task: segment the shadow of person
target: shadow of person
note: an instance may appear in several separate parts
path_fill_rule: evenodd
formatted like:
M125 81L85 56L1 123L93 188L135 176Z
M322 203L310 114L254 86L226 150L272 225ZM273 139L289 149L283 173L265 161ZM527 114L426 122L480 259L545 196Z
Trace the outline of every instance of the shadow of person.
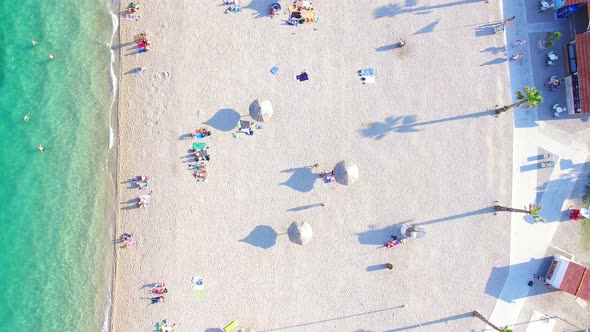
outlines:
M243 242L263 249L268 249L272 247L276 244L277 234L275 230L271 227L266 225L258 225L243 239L239 240L239 242Z
M125 206L121 208L124 210L128 210L135 209L139 208L138 203L137 204L138 200L137 198L133 198L135 199L131 199L125 202L122 202L121 205L125 205Z
M221 109L215 113L210 119L203 123L221 131L230 131L236 128L240 117L239 113L232 109Z
M280 172L283 173L292 173L291 177L286 181L279 184L290 187L295 190L302 192L308 192L312 190L314 186L315 181L319 179L319 175L313 173L309 167L300 167L296 168L287 169Z

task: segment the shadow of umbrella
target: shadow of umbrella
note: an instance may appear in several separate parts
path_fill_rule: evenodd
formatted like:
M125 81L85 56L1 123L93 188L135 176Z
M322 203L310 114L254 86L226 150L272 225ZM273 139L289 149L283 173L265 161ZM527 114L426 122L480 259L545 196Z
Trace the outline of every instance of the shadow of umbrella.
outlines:
M276 244L277 234L275 230L269 226L265 225L259 225L254 228L247 237L238 241L240 242L244 242L263 249L268 249Z
M309 167L300 167L298 168L294 168L281 171L281 173L292 173L291 177L286 181L279 184L290 187L295 190L302 192L308 192L312 190L314 186L315 181L319 179L318 175L313 173Z
M230 131L236 128L238 122L240 118L239 113L232 109L220 109L208 120L204 124L208 125L218 130L223 131Z

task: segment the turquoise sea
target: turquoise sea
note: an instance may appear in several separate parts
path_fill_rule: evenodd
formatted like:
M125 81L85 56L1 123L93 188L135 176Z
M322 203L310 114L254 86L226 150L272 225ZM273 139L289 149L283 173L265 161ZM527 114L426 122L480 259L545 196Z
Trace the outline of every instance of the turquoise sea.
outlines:
M111 239L114 220L107 208L112 196L112 171L106 162L115 154L109 147L109 128L115 88L113 77L111 43L117 20L112 14L113 3L103 0L74 1L68 0L0 0L0 268L0 288L3 294L0 303L0 320L5 331L97 331L104 329L110 298L112 259ZM45 153L37 150L39 143L46 147ZM22 118L30 112L30 120L26 122ZM48 54L55 54L56 60L49 60ZM39 45L31 46L31 40L36 40Z

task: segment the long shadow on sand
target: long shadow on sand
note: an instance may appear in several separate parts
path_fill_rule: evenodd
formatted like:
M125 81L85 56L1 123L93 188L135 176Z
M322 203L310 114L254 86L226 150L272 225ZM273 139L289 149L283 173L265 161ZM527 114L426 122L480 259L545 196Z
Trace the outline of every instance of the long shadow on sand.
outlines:
M479 66L484 66L500 64L505 62L508 61L506 57L501 57L489 61L482 64Z
M258 330L261 332L265 332L278 331L290 329L296 329L300 331L306 331L302 327L308 326L345 319L353 318L356 317L369 315L403 308L405 307L402 305L399 306L381 309L359 313L343 316L310 322L302 323L295 325L287 326L272 328L262 330Z
M469 318L473 317L473 313L472 312L468 312L468 313L461 314L447 317L439 319L426 322L421 322L418 326L418 324L410 326L407 326L400 328L385 330L385 332L396 332L407 331L412 329L419 328L424 329L425 326L436 325L436 324L447 323L445 322L461 319Z
M252 0L248 5L243 8L245 8L250 9L255 11L256 12L252 15L256 15L255 18L270 17L270 5L278 1L274 0Z
M379 121L366 124L366 128L360 129L358 131L362 136L372 138L376 140L381 140L388 134L393 131L403 133L421 131L418 127L452 121L462 120L481 117L482 116L496 116L496 112L492 110L485 111L435 120L421 122L417 122L415 115L407 116L400 116L396 117L392 116L385 118L383 122L379 122Z
M208 120L204 124L208 125L218 130L223 131L230 131L236 128L238 122L240 118L239 113L232 109L220 109Z
M292 173L291 177L286 181L279 184L290 187L295 190L302 192L308 192L312 190L315 183L319 178L318 174L312 173L312 168L308 167L300 167L296 168L287 169L280 172L283 173Z
M442 218L432 220L418 223L413 223L413 225L420 226L428 225L446 221L454 220L472 216L489 213L494 213L495 211L494 207L490 206L491 207L484 208L477 210L463 213L450 216Z
M414 33L414 35L424 34L433 32L435 27L439 24L440 19L437 19L437 20L427 25Z
M312 204L304 205L288 209L286 210L290 212L295 212L309 209L323 206L323 203L314 203L316 204Z
M533 279L535 273L541 275L545 275L549 269L552 262L552 257L545 257L540 259L535 259L531 258L529 262L500 267L493 267L486 285L485 293L501 300L505 302L510 303L517 299L544 294L556 291L556 289L552 289ZM504 284L509 274L518 276L525 285L532 280L534 281L532 287L522 287L522 285L511 285L511 283Z
M458 0L460 1L451 2L438 5L416 7L414 8L404 8L399 4L391 4L379 7L375 9L373 14L376 19L380 18L389 17L395 17L396 15L412 13L419 14L429 14L432 10L455 6L468 4L473 3L481 3L481 0Z
M135 198L121 203L121 205L125 205L120 209L124 210L127 210L138 209L137 202L138 201L137 198Z
M276 244L277 237L277 233L272 227L265 225L258 225L243 239L239 240L239 242L243 242L263 249L268 249L272 247Z
M400 235L400 231L401 225L407 223L411 223L412 220L408 220L398 224L385 227L377 230L374 226L370 226L368 231L356 234L358 238L359 243L365 245L376 245L383 246L385 242L391 240L391 235Z

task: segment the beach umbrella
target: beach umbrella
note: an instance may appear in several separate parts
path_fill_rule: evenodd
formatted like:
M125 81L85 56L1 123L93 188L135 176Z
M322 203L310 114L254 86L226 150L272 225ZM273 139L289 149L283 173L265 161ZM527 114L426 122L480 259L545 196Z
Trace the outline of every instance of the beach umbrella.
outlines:
M257 99L250 105L249 112L250 116L256 121L261 122L266 122L270 120L272 116L274 111L272 105L269 100L263 99Z
M358 166L352 162L343 160L336 164L333 170L333 175L335 180L339 183L345 185L349 185L353 183L358 179L359 175Z
M310 241L312 237L312 229L310 224L306 222L297 221L297 222L292 223L288 230L289 239L293 242L299 244L303 245Z
M413 225L405 224L401 227L400 231L402 235L406 238L418 238L418 239L427 237L427 233L424 227Z

